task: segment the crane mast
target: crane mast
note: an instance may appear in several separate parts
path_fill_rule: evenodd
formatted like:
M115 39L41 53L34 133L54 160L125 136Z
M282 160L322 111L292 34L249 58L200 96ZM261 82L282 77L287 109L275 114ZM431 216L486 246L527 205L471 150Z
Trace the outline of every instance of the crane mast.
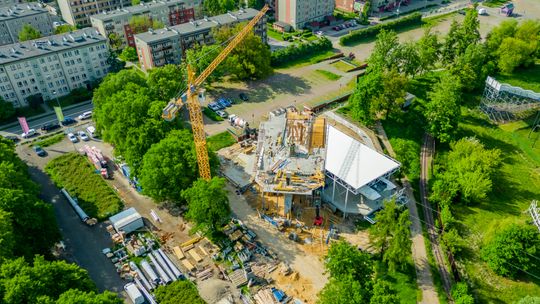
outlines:
M172 121L176 116L183 104L186 103L189 113L193 134L200 177L206 180L210 180L211 176L204 125L201 107L198 99L197 92L198 88L217 67L220 63L224 61L231 52L251 31L258 22L265 14L269 9L266 4L257 15L237 34L200 75L196 77L194 69L189 64L187 65L188 81L188 90L178 98L169 102L167 106L163 109L162 118L168 121Z

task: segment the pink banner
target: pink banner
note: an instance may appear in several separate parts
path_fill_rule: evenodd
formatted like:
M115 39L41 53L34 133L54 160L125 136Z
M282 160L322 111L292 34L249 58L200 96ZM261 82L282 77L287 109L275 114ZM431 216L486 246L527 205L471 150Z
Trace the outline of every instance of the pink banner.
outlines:
M28 125L25 117L18 117L18 120L24 133L28 132L29 128L29 126Z

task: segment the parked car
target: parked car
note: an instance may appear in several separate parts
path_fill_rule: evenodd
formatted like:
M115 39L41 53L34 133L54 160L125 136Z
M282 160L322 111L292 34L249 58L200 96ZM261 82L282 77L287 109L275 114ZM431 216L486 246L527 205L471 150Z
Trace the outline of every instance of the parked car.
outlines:
M248 94L242 93L241 94L240 92L239 97L242 101L248 101L249 99L247 95Z
M78 134L78 135L81 139L83 141L89 141L90 139L87 134L83 131L79 131Z
M74 119L70 117L65 117L63 121L60 123L64 126L70 125L75 123L78 122Z
M60 128L60 125L57 123L51 123L49 124L43 125L41 128L42 131L46 131L47 132Z
M78 138L72 133L68 133L67 135L69 140L73 143L74 143L78 142Z
M87 111L83 113L78 116L78 119L83 120L88 119L92 117L92 111Z
M16 136L12 135L7 135L9 136L4 136L4 138L10 140L14 142L18 142L19 140L20 139Z
M223 107L223 109L227 107L230 107L231 105L232 104L225 99L224 98L220 98L217 102L219 105Z
M208 105L208 108L214 111L217 111L223 109L223 107L217 103L215 102L213 102Z
M339 31L340 29L340 27L336 26L335 26L331 28L335 31Z
M225 119L229 116L228 115L225 111L218 110L217 112L216 110L216 114L220 116L220 117Z
M43 157L47 155L46 151L42 149L39 145L37 145L33 147L33 149L38 156Z
M27 138L31 137L38 134L35 129L29 129L28 132L25 132L21 134L21 137L26 139Z
M323 34L323 32L321 31L317 31L316 30L315 35L320 36L324 35Z

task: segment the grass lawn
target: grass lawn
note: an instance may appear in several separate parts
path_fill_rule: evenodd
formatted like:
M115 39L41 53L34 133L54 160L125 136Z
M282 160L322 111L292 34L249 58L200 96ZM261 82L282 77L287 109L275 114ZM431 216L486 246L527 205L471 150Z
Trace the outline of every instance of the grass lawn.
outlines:
M511 85L534 91L540 94L540 63L538 63L531 68L525 69L518 69L512 75L502 74L496 75L495 77L499 82L503 83L507 83Z
M310 106L314 106L319 105L324 102L335 99L343 95L351 92L354 90L356 83L356 79L354 78L344 86L339 89L319 96L307 102L306 105Z
M350 64L347 63L342 60L338 61L333 64L332 65L339 70L343 72L347 72L355 67L354 65Z
M209 148L214 151L217 151L223 148L233 145L236 141L232 135L227 131L225 131L212 136L211 136L207 138L207 143Z
M203 107L203 114L209 118L210 119L214 121L223 121L223 118L218 115L212 110L207 107Z
M282 34L272 30L268 29L267 30L267 36L276 40L280 41L284 41Z
M412 258L410 255L411 262L407 265L405 270L394 273L388 272L385 265L381 261L376 262L376 271L379 277L391 283L393 288L397 293L400 300L399 303L404 304L414 304L421 300L421 293L417 286L416 281L416 275L414 266L412 264Z
M309 65L314 64L320 61L336 54L332 50L328 50L328 51L322 53L309 55L304 57L293 60L290 61L283 65L274 68L278 69L281 69L295 67L300 67Z
M462 136L475 136L488 148L496 148L502 151L502 164L493 181L493 190L486 201L479 204L468 206L461 205L453 210L456 217L462 227L462 235L467 246L463 256L459 258L472 282L478 299L485 303L512 303L528 295L540 295L540 280L525 275L517 280L510 280L494 274L480 258L480 250L484 240L505 225L512 222L524 222L530 220L529 214L525 213L531 201L540 197L540 144L533 148L531 140L527 138L533 118L502 125L492 125L486 117L475 109L462 108L463 118L459 128ZM540 270L532 271L536 276L540 276Z
M328 79L328 80L335 81L341 78L343 76L338 75L328 71L324 70L317 69L316 72L321 75Z
M38 145L42 147L47 147L57 143L63 140L65 136L66 135L62 132L57 134L52 134L51 136L44 139L42 139L33 143L33 145Z
M88 161L85 157L75 153L70 153L61 156L49 162L44 170L49 174L56 185L60 188L66 188L69 193L77 198L81 207L89 216L94 217L100 220L104 220L121 210L123 205L120 199L117 195L107 184L99 174L95 173L95 168Z

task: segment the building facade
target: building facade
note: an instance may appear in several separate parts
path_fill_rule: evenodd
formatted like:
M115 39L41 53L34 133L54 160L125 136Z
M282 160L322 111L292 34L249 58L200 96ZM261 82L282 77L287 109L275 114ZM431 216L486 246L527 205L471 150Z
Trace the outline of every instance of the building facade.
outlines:
M335 0L335 5L336 9L339 9L343 11L350 12L354 12L355 10L354 6L356 1L354 0Z
M36 95L45 100L51 100L58 96L68 95L75 88L87 88L90 83L103 77L108 73L109 67L107 61L109 50L107 40L96 29L88 28L69 33L51 36L10 45L0 46L0 93L3 99L12 103L16 107L27 106L27 97Z
M323 21L328 16L332 16L335 5L335 0L277 0L277 7L276 11L277 15L276 20L290 25L295 29L301 29L311 24L310 23Z
M122 47L129 46L135 47L134 34L129 24L131 19L135 16L146 16L153 20L159 21L167 26L172 26L188 22L195 19L195 7L199 7L202 3L201 0L191 0L187 1L181 0L162 0L162 1L142 3L136 6L130 6L123 9L109 12L105 12L90 17L92 27L96 28L105 37L109 37L109 35L114 33L122 42Z
M26 4L18 4L4 7L0 7L0 45L12 44L13 43L18 42L18 37L19 33L25 24L28 24L40 31L43 36L48 36L53 34L53 21L47 9L43 8L39 3L28 3Z
M104 12L123 8L131 5L131 0L57 0L63 19L68 23L75 26L78 25L83 27L91 25L90 20L90 16Z
M147 70L167 64L179 64L184 56L186 51L198 44L210 44L214 42L211 30L214 28L227 25L232 25L239 22L248 21L254 18L260 11L249 8L243 10L198 20L158 30L153 30L135 35L135 42L140 64L143 69ZM266 31L266 17L262 17L254 29L255 33L260 37L265 44L267 40Z

